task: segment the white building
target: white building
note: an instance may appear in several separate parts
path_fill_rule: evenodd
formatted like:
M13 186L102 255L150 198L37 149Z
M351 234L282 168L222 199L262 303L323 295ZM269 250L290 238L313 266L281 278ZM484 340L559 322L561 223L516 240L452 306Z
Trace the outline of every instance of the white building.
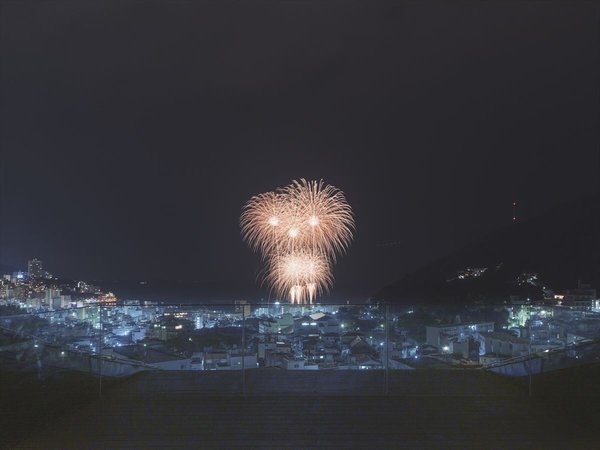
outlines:
M472 323L458 324L442 325L426 326L426 343L434 346L440 349L447 347L451 348L452 342L459 342L471 337L475 337L479 333L494 331L494 322L482 322L480 323Z
M502 355L511 357L524 356L528 354L530 350L529 339L519 337L507 332L484 332L480 334L484 340L484 346L483 353L488 354Z

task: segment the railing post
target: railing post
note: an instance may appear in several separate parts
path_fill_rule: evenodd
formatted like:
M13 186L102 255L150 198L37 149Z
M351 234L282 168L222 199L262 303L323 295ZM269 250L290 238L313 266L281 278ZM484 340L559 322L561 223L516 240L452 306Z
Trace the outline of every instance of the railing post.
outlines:
M384 390L385 395L389 395L389 326L390 328L389 319L389 304L386 303L385 308L385 349L384 353L385 357L385 361L384 365L385 371L385 392Z
M531 350L532 344L531 323L531 317L530 315L529 324L529 328L528 332L529 336L529 348L528 369L529 374L528 372L529 377L528 390L529 397L533 396L532 395L532 376L531 365L532 361Z
M98 361L99 379L99 396L102 397L102 332L103 328L102 317L102 306L98 306L99 320L99 326L100 324L99 332L99 336L98 353L99 357Z
M245 349L246 345L245 334L245 303L242 306L242 368L241 366L242 372L242 395L244 396L246 395L246 391L245 368Z

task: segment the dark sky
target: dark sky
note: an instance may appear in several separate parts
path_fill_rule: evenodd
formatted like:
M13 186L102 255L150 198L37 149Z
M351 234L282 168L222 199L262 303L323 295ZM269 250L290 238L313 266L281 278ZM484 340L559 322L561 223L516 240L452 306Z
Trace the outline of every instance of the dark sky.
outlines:
M57 275L87 279L188 279L251 290L259 261L240 240L238 221L241 206L252 195L284 185L296 178L320 178L344 190L356 213L357 237L347 256L336 266L334 296L365 294L493 229L510 223L512 200L518 200L521 218L532 216L557 203L594 191L598 184L599 52L598 5L593 2L559 2L195 1L2 1L0 5L2 198L1 259L5 263L21 266L36 255Z

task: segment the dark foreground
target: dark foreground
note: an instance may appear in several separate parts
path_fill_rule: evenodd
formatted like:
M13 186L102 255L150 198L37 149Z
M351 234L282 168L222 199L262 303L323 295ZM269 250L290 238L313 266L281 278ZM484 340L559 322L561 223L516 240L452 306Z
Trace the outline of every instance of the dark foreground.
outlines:
M72 408L55 417L46 417L41 424L31 425L35 411L20 410L21 422L32 428L11 430L12 439L3 443L10 448L379 448L597 448L600 444L600 387L600 365L566 370L536 377L533 381L533 396L529 397L527 379L509 379L480 371L402 371L389 373L388 395L383 395L383 373L249 371L246 381L246 397L237 394L241 388L239 373L186 373L158 372L141 374L127 381L105 386L102 397L72 403ZM57 401L60 395L53 391L47 398L39 397L36 402L43 410L45 401ZM66 393L63 399L74 402Z

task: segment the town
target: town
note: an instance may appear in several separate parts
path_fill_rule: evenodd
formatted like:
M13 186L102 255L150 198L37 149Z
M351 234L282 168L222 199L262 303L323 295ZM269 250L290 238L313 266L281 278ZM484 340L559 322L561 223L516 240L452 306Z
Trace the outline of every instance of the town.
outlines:
M86 371L103 366L102 373L122 376L141 370L226 370L268 368L291 370L347 370L471 368L488 368L510 375L522 375L527 359L552 361L552 355L560 355L561 364L575 364L586 357L586 346L593 345L600 335L600 309L595 289L582 283L578 287L539 301L512 298L503 304L476 304L456 306L403 306L372 302L359 305L293 305L283 302L255 304L238 299L231 304L174 305L136 300L123 300L84 281L60 281L42 269L41 260L29 261L28 271L3 276L0 294L1 325L0 358L4 366L22 370L48 371L65 367ZM467 273L478 274L480 269L469 269ZM524 279L532 279L533 275L524 273Z

